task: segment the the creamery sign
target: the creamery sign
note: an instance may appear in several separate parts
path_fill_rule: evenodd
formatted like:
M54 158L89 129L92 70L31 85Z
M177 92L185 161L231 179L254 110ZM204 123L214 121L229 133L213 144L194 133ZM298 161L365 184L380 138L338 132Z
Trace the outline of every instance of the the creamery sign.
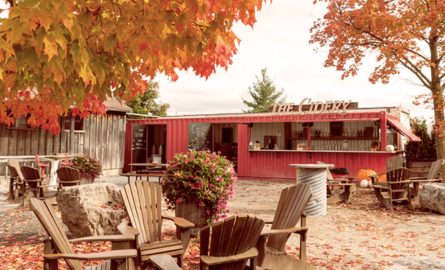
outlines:
M345 114L347 113L346 109L351 103L351 99L347 102L344 100L338 100L322 102L323 101L316 101L312 102L312 99L308 98L304 98L300 103L297 111L294 107L295 103L290 103L272 104L272 113L293 113L296 111L301 114L315 114L334 113ZM309 110L303 110L303 105L309 105Z

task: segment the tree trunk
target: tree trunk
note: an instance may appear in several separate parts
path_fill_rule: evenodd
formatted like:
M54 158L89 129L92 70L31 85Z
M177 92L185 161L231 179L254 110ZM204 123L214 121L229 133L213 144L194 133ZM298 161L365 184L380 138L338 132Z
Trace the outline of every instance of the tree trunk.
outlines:
M439 128L445 126L445 120L444 113L441 108L444 104L443 95L443 88L439 85L435 87L437 89L432 89L433 94L434 108L435 120L435 124L434 128L436 132L435 133L435 139L437 159L445 159L445 134L444 130L440 131ZM441 181L445 182L445 166L442 166L440 171L442 175L443 180Z

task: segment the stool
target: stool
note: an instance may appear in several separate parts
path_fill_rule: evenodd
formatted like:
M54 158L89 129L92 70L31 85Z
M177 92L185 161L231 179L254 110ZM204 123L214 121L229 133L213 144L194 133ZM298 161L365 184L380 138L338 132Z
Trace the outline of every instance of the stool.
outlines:
M55 156L61 157L65 157L65 162L61 161L60 164L64 166L71 166L74 164L70 162L68 162L67 155L68 154L58 154Z
M39 157L40 156L36 154L35 156L36 162L36 166L40 167L41 169L41 176L43 179L44 175L45 168L50 166L51 165L47 164L40 163Z

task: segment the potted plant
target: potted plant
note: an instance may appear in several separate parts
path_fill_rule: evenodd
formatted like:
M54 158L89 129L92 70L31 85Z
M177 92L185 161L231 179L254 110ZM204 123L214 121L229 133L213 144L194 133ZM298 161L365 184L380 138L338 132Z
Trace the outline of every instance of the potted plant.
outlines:
M228 199L233 196L233 185L237 178L232 163L218 153L202 150L192 150L184 154L176 154L173 161L169 162L167 168L165 176L162 182L162 191L166 198L167 208L175 210L176 216L184 218L195 224L197 228L204 226L225 217L229 211L227 208ZM194 229L191 235L196 235L200 229Z
M77 156L72 159L72 163L73 163L72 167L80 171L81 180L82 180L81 184L87 184L94 183L95 178L99 178L102 173L102 164L100 160L94 157L88 156L90 155L80 155L82 156Z

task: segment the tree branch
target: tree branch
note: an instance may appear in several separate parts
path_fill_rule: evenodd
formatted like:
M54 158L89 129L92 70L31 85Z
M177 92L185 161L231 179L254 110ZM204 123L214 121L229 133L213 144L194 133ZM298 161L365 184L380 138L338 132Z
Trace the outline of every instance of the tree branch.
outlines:
M430 89L430 85L431 83L428 78L425 77L425 76L421 71L420 74L415 69L417 69L417 67L414 69L405 63L402 61L401 60L397 55L393 54L402 65L404 66L417 76L424 86ZM425 81L424 78L426 78L427 79ZM411 64L412 66L412 63Z

